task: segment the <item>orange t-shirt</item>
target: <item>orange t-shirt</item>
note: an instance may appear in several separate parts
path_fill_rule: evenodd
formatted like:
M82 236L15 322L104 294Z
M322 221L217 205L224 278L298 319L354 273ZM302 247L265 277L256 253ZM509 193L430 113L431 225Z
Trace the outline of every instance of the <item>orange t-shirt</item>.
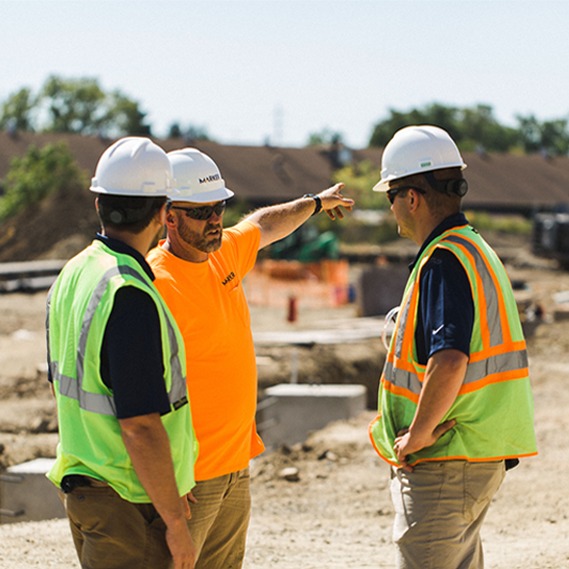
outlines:
M150 251L147 258L156 277L155 284L174 316L185 342L187 365L187 382L194 427L199 444L199 455L195 467L195 480L206 480L247 468L250 459L264 451L264 446L256 430L255 420L257 389L257 373L249 310L242 283L243 277L254 267L260 240L260 231L255 225L246 221L223 232L222 246L218 251L209 254L208 262L198 263L185 261L166 251L160 246Z

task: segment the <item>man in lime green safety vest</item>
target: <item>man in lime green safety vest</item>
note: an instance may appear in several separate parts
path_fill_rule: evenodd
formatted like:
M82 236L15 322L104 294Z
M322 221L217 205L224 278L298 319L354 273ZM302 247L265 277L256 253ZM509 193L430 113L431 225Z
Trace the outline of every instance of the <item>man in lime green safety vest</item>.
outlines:
M484 560L479 530L492 500L507 470L517 465L520 457L536 455L532 399L525 342L509 278L496 254L460 212L461 199L469 189L461 171L466 167L454 142L444 130L430 126L411 126L398 131L383 151L381 179L373 190L386 192L401 236L412 239L420 248L405 289L380 382L378 416L370 426L371 441L381 457L392 465L391 493L395 511L394 536L397 569L435 568L440 569L482 569Z
M190 517L191 490L195 486L193 469L198 449L194 434L187 392L184 343L173 317L154 286L154 276L144 256L163 228L167 197L175 194L171 167L164 151L147 138L129 137L112 144L100 158L90 189L98 195L95 203L103 229L90 246L69 261L48 294L47 323L49 376L57 403L60 437L56 463L47 476L61 489L81 567L96 569L141 567L193 569L196 551L185 521Z

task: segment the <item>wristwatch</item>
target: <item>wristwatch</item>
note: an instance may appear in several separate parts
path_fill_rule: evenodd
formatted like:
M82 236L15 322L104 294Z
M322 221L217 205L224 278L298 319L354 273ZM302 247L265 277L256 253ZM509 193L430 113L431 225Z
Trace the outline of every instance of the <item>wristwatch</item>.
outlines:
M320 197L314 194L310 193L308 193L301 197L306 198L311 198L315 200L316 206L314 211L312 215L313 216L319 213L322 209L322 203Z

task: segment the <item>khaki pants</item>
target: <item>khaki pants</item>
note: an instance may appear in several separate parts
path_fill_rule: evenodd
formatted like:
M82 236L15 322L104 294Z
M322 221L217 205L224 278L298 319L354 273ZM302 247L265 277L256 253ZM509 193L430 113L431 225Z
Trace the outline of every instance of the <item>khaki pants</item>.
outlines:
M106 483L90 479L92 486L75 488L68 494L61 494L69 520L73 539L82 568L87 569L168 569L172 567L172 558L165 539L166 526L152 504L134 504L123 499Z
M190 503L192 517L187 523L197 551L196 569L238 569L242 567L251 506L249 468L240 471L205 481L198 481L192 492L197 500L197 504Z
M484 565L480 529L492 498L499 488L505 474L504 461L476 463L458 460L419 463L411 473L398 469L392 469L391 493L395 511L393 538L396 546L396 569L482 569Z

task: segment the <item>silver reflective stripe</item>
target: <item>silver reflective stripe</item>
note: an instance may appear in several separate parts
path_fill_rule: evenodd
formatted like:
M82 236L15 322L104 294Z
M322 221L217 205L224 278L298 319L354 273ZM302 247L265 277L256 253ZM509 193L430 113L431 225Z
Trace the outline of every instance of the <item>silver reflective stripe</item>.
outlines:
M527 350L519 350L521 351L510 352L493 356L478 362L468 364L466 373L463 385L481 380L490 375L509 371L513 371L527 368L528 364ZM394 368L392 363L386 362L384 369L385 379L389 382L398 387L406 389L415 394L420 396L422 385L417 374L400 369Z
M477 248L467 240L460 236L454 235L448 235L443 241L451 242L462 246L467 249L474 259L477 271L481 278L487 305L487 319L490 332L490 348L503 344L502 324L499 311L498 293L488 268ZM490 375L528 368L528 358L526 349L491 356L481 361L468 364L463 385L481 380ZM386 362L384 369L385 379L397 387L406 389L417 395L421 394L422 384L417 374L394 367L392 363ZM412 294L411 290L401 314L394 346L394 352L397 359L402 359L402 346L409 313ZM413 286L417 286L416 282Z
M499 312L499 304L497 291L493 280L490 274L487 266L476 247L469 241L459 236L451 235L442 240L445 241L455 243L466 248L475 260L476 269L482 280L487 307L487 317L488 327L490 331L490 347L501 345L503 341L502 325Z
M403 339L409 312L410 308L411 299L413 291L413 286L409 292L406 304L404 305L402 313L400 315L399 325L398 325L396 334L395 343L395 356L401 359Z
M419 395L421 393L422 385L417 375L413 373L403 370L394 368L392 362L386 362L384 370L386 380L397 386L408 390L415 394Z
M76 368L78 387L78 394L85 391L82 388L84 373L84 361L89 331L97 308L111 278L119 274L119 267L111 267L103 276L96 286L90 298L84 315L80 333L77 351ZM80 407L85 410L99 413L98 409L93 409ZM77 398L80 402L85 400L79 395Z
M80 388L79 383L75 378L60 374L58 362L50 362L50 368L52 376L52 381L59 381L59 393L64 396L78 401L81 409L99 414L105 415L116 416L116 409L113 397L100 394L90 393Z
M480 361L468 364L465 378L463 384L475 382L480 380L490 375L527 368L528 362L527 350L522 350L495 355Z
M103 415L116 416L116 409L113 397L102 394L91 393L79 388L79 384L77 380L68 376L63 375L59 375L60 387L60 393L70 398L78 400L80 408L92 412Z
M84 372L84 361L89 331L96 311L102 297L111 279L120 274L132 276L148 287L148 284L136 270L128 266L121 265L108 270L97 284L88 304L82 324L79 339L76 363L77 379L60 374L58 370L58 362L49 362L53 380L59 380L59 392L63 395L78 401L81 409L99 414L116 416L116 408L112 396L87 392L82 387ZM179 355L179 347L174 328L167 314L165 314L167 326L171 357L170 362L172 378L171 388L168 394L170 404L174 405L186 396L186 379L183 375Z

